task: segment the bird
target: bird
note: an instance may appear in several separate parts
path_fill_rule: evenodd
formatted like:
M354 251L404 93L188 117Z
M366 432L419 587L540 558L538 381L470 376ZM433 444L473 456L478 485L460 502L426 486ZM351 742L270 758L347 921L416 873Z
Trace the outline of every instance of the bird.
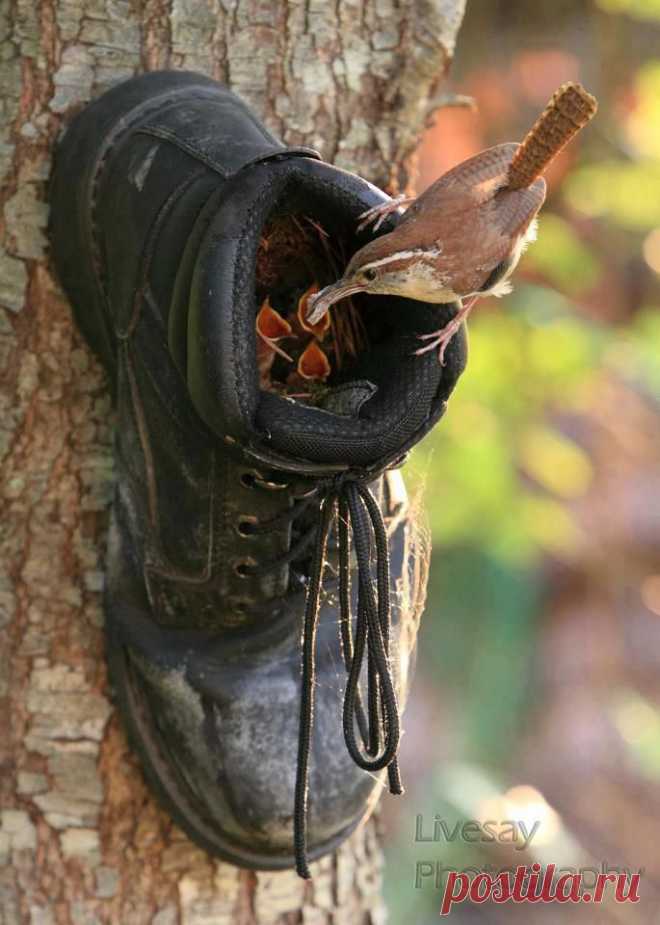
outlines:
M511 291L509 279L526 247L535 239L538 213L546 198L546 184L541 174L569 140L595 116L597 100L575 81L560 86L521 144L506 143L485 149L449 170L417 197L396 197L360 214L358 231L372 224L375 232L388 215L408 206L393 230L368 242L352 256L342 277L313 296L308 303L307 322L316 325L336 302L358 293L394 295L429 303L441 304L460 302L460 308L445 327L419 336L424 343L414 352L419 355L438 348L438 360L444 365L446 348L479 299L490 294L499 297Z

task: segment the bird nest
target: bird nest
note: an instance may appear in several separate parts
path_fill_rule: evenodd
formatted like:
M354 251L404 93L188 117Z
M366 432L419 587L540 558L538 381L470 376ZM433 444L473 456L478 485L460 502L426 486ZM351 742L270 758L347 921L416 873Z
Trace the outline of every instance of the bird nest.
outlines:
M308 299L323 286L339 278L347 262L346 248L342 241L331 237L318 220L301 213L273 217L263 228L256 259L256 281L257 311L255 320L260 388L316 405L336 378L346 372L360 352L367 348L367 332L360 314L351 300L347 299L314 326L305 321Z

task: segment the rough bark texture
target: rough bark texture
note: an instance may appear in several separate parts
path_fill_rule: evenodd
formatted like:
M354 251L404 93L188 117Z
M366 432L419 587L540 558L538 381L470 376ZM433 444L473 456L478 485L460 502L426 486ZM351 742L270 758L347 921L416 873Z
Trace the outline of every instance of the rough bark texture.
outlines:
M381 857L373 824L357 834L334 856L314 865L315 879L307 886L292 873L255 875L209 859L182 835L154 803L127 748L105 686L100 605L105 530L112 483L111 437L113 418L103 374L72 325L68 307L48 267L46 187L52 146L63 125L82 104L116 81L141 70L168 67L198 70L230 83L288 143L303 142L319 148L326 157L383 185L405 182L402 166L432 108L452 51L465 0L150 0L2 0L0 7L0 376L0 446L4 527L0 558L0 922L73 923L260 925L378 922L384 917L379 891Z

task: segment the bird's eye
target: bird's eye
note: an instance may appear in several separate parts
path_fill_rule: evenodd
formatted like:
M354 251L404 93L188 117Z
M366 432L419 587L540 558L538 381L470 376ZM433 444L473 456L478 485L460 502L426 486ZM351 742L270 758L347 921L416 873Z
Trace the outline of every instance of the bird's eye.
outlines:
M362 275L368 281L374 281L377 277L377 273L375 269L371 268L364 271Z

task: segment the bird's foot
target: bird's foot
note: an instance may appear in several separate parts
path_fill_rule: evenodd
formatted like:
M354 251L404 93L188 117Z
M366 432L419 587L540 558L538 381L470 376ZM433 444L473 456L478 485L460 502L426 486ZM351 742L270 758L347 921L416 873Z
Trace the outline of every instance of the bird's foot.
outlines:
M439 347L438 358L441 365L445 366L445 353L448 346L454 336L461 327L461 322L457 323L455 318L443 328L433 332L419 336L419 340L428 340L429 342L414 352L418 357Z
M470 299L444 327L433 332L418 335L418 339L429 342L415 351L415 355L421 355L439 347L438 358L441 365L445 366L445 353L448 346L454 336L460 329L478 298L478 296Z
M373 231L377 231L387 216L397 211L403 205L408 205L414 201L415 197L407 197L402 194L390 200L377 205L367 210L358 217L360 221L356 230L360 232L373 223Z

